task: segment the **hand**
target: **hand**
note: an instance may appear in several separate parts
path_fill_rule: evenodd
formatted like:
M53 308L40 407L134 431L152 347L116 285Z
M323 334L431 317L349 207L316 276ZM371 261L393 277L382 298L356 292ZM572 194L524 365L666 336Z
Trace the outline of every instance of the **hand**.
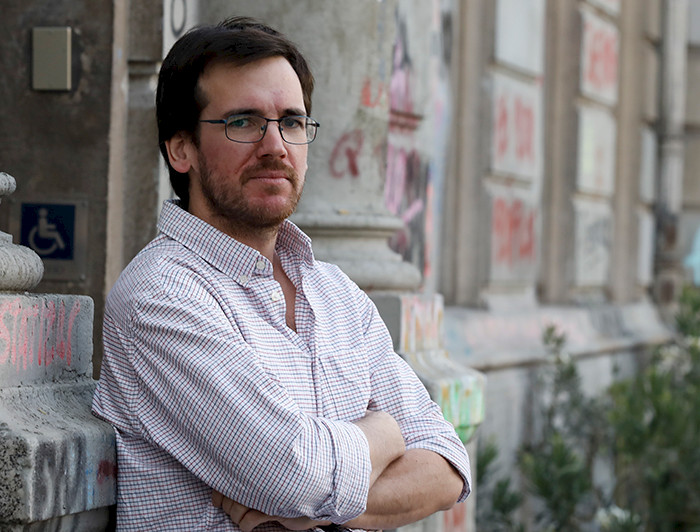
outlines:
M234 524L238 525L243 532L250 532L259 525L267 522L276 521L287 529L295 531L307 530L317 526L330 525L331 521L319 521L313 520L307 517L287 518L275 516L271 516L245 506L231 499L226 497L218 491L212 490L212 503L215 507L223 509L229 516Z

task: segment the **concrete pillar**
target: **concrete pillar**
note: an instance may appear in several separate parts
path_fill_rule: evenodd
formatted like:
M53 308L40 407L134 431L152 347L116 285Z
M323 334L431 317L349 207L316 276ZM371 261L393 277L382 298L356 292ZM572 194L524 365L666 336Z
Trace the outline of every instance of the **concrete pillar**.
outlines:
M309 170L302 200L292 219L312 238L317 258L337 264L363 289L412 290L420 284L420 272L388 247L387 239L402 227L402 222L385 208L383 195L386 163L386 147L389 122L389 84L391 79L396 1L357 0L350 2L329 2L322 0L259 0L253 3L242 0L211 0L199 4L201 22L213 23L234 14L251 16L262 20L280 30L297 44L310 62L316 80L312 116L321 123L318 137L309 148Z
M474 532L476 528L477 487L476 482L477 430L484 420L486 379L483 374L464 365L448 353L445 344L443 299L440 295L396 294L375 294L371 295L394 340L394 348L412 367L428 390L434 401L439 404L446 419L452 423L469 454L472 472L472 492L466 502L455 506L451 510L435 514L414 524L399 528L397 532Z
M107 262L105 280L105 294L109 291L124 267L157 233L156 224L163 197L160 172L161 168L155 113L155 91L158 71L163 51L163 2L116 2L115 6L114 25L114 50L113 77L110 138L113 144L110 162Z
M659 181L657 211L658 228L656 265L657 275L655 293L657 301L668 317L674 315L673 302L676 301L684 280L679 233L683 190L684 148L687 54L687 24L689 12L687 0L667 0L662 4L664 13L661 53L661 97L659 147Z
M0 236L0 271L12 273L0 277L0 423L0 527L3 531L62 530L98 531L107 529L109 521L108 506L115 503L115 478L116 468L113 432L110 426L92 417L90 408L94 384L92 377L92 338L94 305L92 299L85 296L42 294L36 295L23 292L39 284L43 269L39 257L28 248L12 244L10 236L2 232ZM0 196L14 191L15 182L11 176L0 172Z

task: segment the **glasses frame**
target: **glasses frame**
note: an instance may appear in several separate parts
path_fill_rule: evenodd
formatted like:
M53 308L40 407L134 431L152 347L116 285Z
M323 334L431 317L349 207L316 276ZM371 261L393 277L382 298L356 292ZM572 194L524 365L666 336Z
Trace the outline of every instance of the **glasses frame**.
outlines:
M228 140L233 142L247 144L254 144L263 140L268 129L270 122L276 122L282 139L286 143L292 145L305 145L309 144L315 140L320 124L315 120L308 116L302 115L289 115L276 119L272 119L252 113L240 113L231 115L224 119L217 119L199 120L200 123L220 124L224 124L225 128L225 135ZM262 133L260 139L253 141L244 141L232 139L228 133L228 124L234 117L249 117L251 116L257 117L266 121L265 125L261 127ZM314 134L313 138L304 142L291 142L286 139L284 135L284 130L281 122L290 118L306 119L308 125L314 125Z

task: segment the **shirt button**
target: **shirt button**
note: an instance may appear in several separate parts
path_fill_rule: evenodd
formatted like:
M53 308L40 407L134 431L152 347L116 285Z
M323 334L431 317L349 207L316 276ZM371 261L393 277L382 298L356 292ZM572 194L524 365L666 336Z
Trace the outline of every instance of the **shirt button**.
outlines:
M272 301L276 302L280 300L282 298L282 294L278 291L276 291L272 293L271 296Z
M246 275L241 275L238 280L239 280L239 283L244 285L248 283L249 277Z
M266 264L264 260L261 259L256 262L256 269L259 271L261 271L265 269L266 268Z

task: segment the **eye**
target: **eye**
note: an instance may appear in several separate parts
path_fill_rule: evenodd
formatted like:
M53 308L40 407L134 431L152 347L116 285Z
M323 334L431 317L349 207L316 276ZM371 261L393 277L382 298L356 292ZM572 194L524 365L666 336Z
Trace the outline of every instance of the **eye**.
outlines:
M260 119L253 115L235 115L228 118L227 123L227 127L234 129L240 129L255 128L260 127Z
M281 119L281 124L284 129L292 130L295 129L304 128L306 119L305 117L293 116L288 116L290 117L285 117Z

